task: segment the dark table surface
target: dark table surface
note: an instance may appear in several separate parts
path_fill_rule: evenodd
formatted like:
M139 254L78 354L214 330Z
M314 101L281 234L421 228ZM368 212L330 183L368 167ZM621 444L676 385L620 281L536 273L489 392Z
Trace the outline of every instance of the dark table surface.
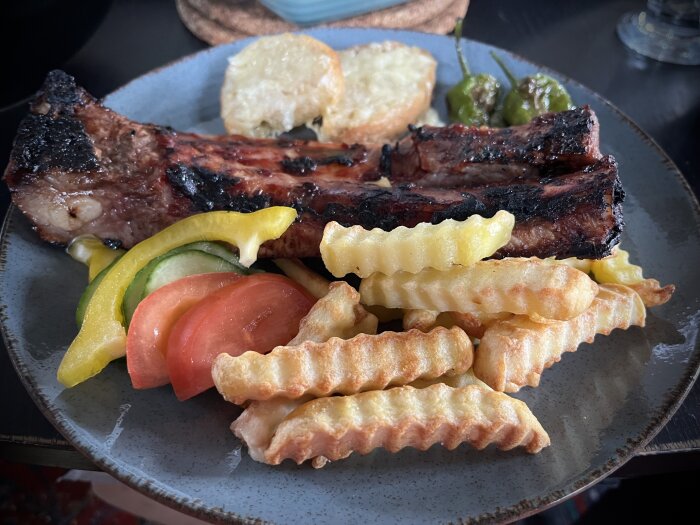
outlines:
M465 36L505 48L569 76L603 95L640 125L668 154L684 174L696 196L700 193L700 68L665 64L641 57L626 49L616 37L615 24L625 11L642 9L644 2L627 0L591 0L587 2L543 0L524 2L516 0L473 0L464 29ZM66 61L59 59L45 67L60 67L77 77L82 85L95 95L102 96L151 69L208 46L189 33L179 20L173 0L114 0L93 35L81 49ZM6 457L51 465L87 468L91 465L75 451L39 412L22 386L5 351L0 351L0 452ZM637 457L620 470L617 475L630 476L642 473L697 468L700 455L700 386L696 384L674 417ZM0 164L5 165L17 124L26 110L26 101L0 109ZM0 188L0 213L3 217L9 202L6 187ZM39 86L29 79L25 97ZM21 71L13 72L12 79L23 78Z

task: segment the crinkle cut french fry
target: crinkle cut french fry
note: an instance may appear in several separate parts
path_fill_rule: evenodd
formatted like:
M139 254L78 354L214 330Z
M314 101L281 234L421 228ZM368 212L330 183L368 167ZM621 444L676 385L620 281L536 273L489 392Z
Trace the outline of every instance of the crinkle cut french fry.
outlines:
M344 227L333 221L326 225L320 247L322 258L328 270L336 277L341 277L352 272L364 278L377 271L389 275L398 271L416 273L427 267L445 270L454 265L469 265L493 254L509 241L514 224L514 215L502 210L489 219L474 214L465 221L446 220L438 224L421 223L412 228L400 226L389 232L376 228L369 232L360 226Z
M591 272L591 266L593 261L590 259L581 259L573 257L569 258L561 259L557 259L554 257L548 257L542 261L548 264L563 264L579 270L587 274Z
M473 360L473 346L467 335L459 328L449 330L439 327L427 334L415 330L407 332L384 332L378 335L359 335L349 340L332 338L324 343L307 342L298 346L278 347L266 355L250 351L235 357L225 354L216 357L212 370L212 377L217 388L226 400L239 404L247 400L266 400L277 396L295 398L307 394L323 396L335 393L348 394L395 385L404 385L416 379L463 373L470 368Z
M411 386L415 388L425 388L439 383L443 383L453 388L460 388L471 385L475 385L488 390L494 390L481 380L477 378L472 368L463 374L448 376L442 376L431 379L419 379L410 383L408 386Z
M231 425L231 430L247 447L250 455L255 461L264 462L264 452L268 447L277 427L285 418L289 414L299 406L314 398L311 396L304 396L297 399L278 398L265 401L252 401L241 414Z
M638 293L647 307L652 307L664 304L670 300L675 290L675 285L671 284L662 287L657 279L648 278L639 282L626 285Z
M487 327L496 322L513 316L513 314L507 312L503 312L495 314L488 314L480 312L467 313L453 312L444 312L440 313L430 310L405 310L403 318L403 330L416 329L427 332L438 326L449 328L456 326L465 331L470 337L478 339L482 337Z
M299 464L314 457L333 461L345 458L354 452L366 454L379 447L395 452L407 447L426 450L437 442L451 450L465 441L480 450L492 443L505 451L522 445L529 453L536 453L550 444L549 437L525 403L503 394L472 385L461 388L452 388L441 383L422 389L405 386L382 391L372 391L349 396L337 396L313 400L293 410L278 427L264 456L267 463L275 465L289 458Z
M496 322L512 317L513 314L506 312L502 312L494 314L489 314L481 312L464 313L456 312L446 312L438 317L438 325L448 327L457 326L464 330L470 337L480 339L484 335L486 328Z
M402 321L402 326L404 330L416 329L424 332L428 332L436 326L439 312L428 310L405 310Z
M611 283L627 285L639 282L643 280L643 274L642 267L629 263L629 253L618 246L614 247L610 256L591 261L591 272L598 283Z
M329 281L320 275L314 272L307 267L298 259L274 259L273 261L288 277L301 285L315 297L319 299L323 297L328 293Z
M360 294L346 282L332 282L329 287L327 295L317 301L306 316L300 322L299 332L296 337L289 342L286 346L294 346L307 341L322 343L333 337L349 339L360 333L376 334L378 323L377 318L365 310L360 303Z
M475 375L497 391L515 392L525 385L537 387L543 370L558 362L564 352L574 352L581 342L592 342L596 334L608 334L615 328L627 329L631 325L644 326L646 313L645 306L636 292L623 285L608 284L601 285L598 296L584 313L568 321L554 321L546 323L538 323L525 316L517 316L494 324L486 330L475 356L474 369Z
M672 284L662 287L657 279L644 279L642 268L629 262L629 253L616 246L612 255L598 260L592 260L591 271L595 280L600 283L623 284L635 290L641 297L647 307L652 307L666 303L674 293L676 287Z
M246 446L252 459L261 462L265 461L264 452L269 446L276 429L285 418L298 407L311 400L313 396L304 396L297 399L276 398L265 401L252 401L242 413L231 425L231 430ZM466 373L454 376L442 376L431 380L421 379L412 382L410 386L417 388L424 388L442 382L453 388L459 388L471 385L477 385L482 389L493 390L475 376L470 368ZM322 457L318 457L315 466L324 464Z
M480 261L468 267L455 267L446 271L427 269L415 275L405 272L399 272L389 276L377 272L361 282L360 289L363 304L380 304L390 308L420 309L441 311L494 313L507 312L521 314L537 315L549 319L567 320L578 315L588 307L597 293L598 286L584 273L565 265L546 264L536 259L509 258L500 260Z

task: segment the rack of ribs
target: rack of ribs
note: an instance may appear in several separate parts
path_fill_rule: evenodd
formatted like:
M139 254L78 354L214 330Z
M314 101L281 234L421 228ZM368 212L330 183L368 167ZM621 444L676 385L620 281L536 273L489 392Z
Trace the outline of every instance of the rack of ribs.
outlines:
M130 247L183 217L210 210L252 211L274 205L293 206L298 212L298 219L280 239L262 245L261 257L318 257L319 244L326 222L385 229L466 217L475 213L490 217L502 208L517 217L512 239L496 256L520 256L601 258L618 242L622 227L622 191L614 158L600 154L597 118L589 107L539 116L527 125L500 129L476 128L461 126L411 128L405 138L392 145L331 144L291 139L252 139L239 136L208 136L176 131L168 127L137 123L104 107L63 71L52 71L30 105L30 112L20 124L4 177L15 204L30 221L43 240L64 244L77 235L91 232L111 244Z

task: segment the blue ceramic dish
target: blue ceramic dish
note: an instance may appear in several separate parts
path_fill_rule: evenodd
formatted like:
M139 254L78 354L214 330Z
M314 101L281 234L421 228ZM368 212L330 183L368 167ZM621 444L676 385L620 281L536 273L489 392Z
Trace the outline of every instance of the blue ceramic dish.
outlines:
M649 275L678 286L671 302L650 312L646 328L615 332L562 357L563 361L544 373L539 389L526 388L517 396L526 401L551 436L552 445L535 457L519 451L475 450L462 446L451 453L437 446L426 452L406 450L394 455L381 451L330 464L320 471L287 463L275 468L253 462L227 428L239 411L211 392L180 404L168 387L145 391L131 389L124 362L113 363L100 375L68 391L58 384L54 375L61 357L75 334L73 311L85 283L85 269L57 248L41 242L17 210L10 211L3 229L0 278L1 322L8 350L20 376L39 407L68 440L105 471L162 502L207 520L239 522L422 523L483 519L507 521L532 513L586 488L621 465L664 426L696 377L700 358L697 335L700 316L700 275L692 261L700 261L700 217L697 203L677 169L647 136L610 104L582 86L553 73L565 83L576 103L592 105L601 123L601 151L616 155L626 193L624 246ZM228 57L250 42L245 41L213 48L136 79L106 98L106 105L133 119L214 133L224 130L219 119L219 90ZM429 50L439 61L435 104L444 115L443 94L460 76L451 38L410 32L366 30L314 30L309 33L337 48L394 38ZM489 71L505 80L489 56L490 46L468 41L466 54L474 71ZM517 76L543 69L499 50Z
M263 5L285 20L301 26L306 26L339 20L386 8L403 3L409 0L283 0L259 0Z

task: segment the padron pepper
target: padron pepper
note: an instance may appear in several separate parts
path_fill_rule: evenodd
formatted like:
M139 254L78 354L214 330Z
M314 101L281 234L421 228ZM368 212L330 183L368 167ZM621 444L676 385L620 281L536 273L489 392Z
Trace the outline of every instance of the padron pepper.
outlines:
M97 374L111 361L125 355L126 341L126 331L123 325L122 301L126 290L138 271L154 258L184 244L202 240L227 242L239 248L241 264L248 267L256 260L259 247L263 242L279 238L295 220L297 213L292 207L271 207L251 213L220 211L199 214L183 219L133 247L114 263L97 287L87 306L81 329L64 356L57 372L58 381L68 387L74 386Z
M494 76L483 73L476 75L471 75L466 59L463 54L461 46L461 40L463 19L458 19L454 28L455 40L455 45L459 62L463 75L462 80L448 91L447 98L450 119L468 125L477 126L488 125L490 117L494 110L498 99L500 84Z
M505 98L502 110L502 117L507 125L519 125L528 123L534 117L549 112L559 112L574 108L570 95L558 81L550 76L538 73L524 77L518 81L512 73L498 56L492 52L491 54L509 80L512 88Z

